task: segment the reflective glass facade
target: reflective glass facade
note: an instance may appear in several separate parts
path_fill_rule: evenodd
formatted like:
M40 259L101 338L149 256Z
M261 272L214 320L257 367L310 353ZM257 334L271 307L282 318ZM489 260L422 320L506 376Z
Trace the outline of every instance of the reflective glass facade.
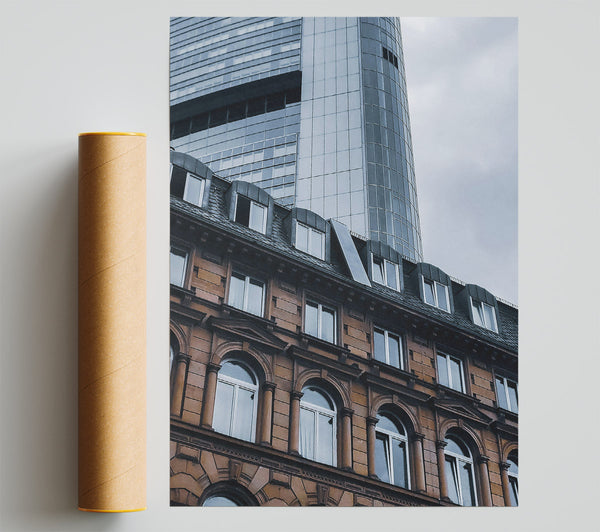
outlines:
M399 21L392 18L286 18L175 18L171 20L171 64L172 148L200 159L220 176L254 182L264 188L280 203L307 208L326 218L336 218L358 234L387 243L409 258L422 260L422 252Z
M369 238L387 243L401 253L412 258L422 258L422 249L408 105L399 20L394 18L360 18L361 61L366 157L366 170L369 217Z

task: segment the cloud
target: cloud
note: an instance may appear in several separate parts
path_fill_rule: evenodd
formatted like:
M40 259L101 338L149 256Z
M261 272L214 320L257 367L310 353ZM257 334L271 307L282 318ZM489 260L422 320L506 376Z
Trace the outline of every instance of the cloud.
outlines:
M404 52L420 213L425 260L439 266L449 274L466 282L480 284L499 297L517 303L517 76L518 72L517 21L512 18L404 18L402 22Z

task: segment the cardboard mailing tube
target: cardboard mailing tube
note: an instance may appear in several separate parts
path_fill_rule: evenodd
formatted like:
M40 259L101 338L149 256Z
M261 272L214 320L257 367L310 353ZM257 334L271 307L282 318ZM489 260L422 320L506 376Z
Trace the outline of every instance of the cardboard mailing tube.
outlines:
M79 471L78 505L80 510L99 512L123 512L144 510L146 505L146 182L146 136L139 133L84 133L79 136L79 276L78 280L79 322L79 412Z

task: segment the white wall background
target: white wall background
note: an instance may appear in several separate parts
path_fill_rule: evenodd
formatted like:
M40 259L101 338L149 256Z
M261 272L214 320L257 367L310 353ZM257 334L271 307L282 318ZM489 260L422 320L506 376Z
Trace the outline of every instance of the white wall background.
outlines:
M536 531L591 530L598 489L596 378L598 371L598 230L598 31L599 11L590 0L552 0L487 2L427 0L368 5L373 14L415 15L520 16L520 180L521 448L521 506L518 510L354 509L242 509L238 511L168 508L168 283L168 17L174 15L245 14L282 13L281 3L252 2L252 13L233 2L213 4L208 10L205 2L161 1L46 2L40 1L3 2L0 8L0 211L1 245L0 494L0 528L4 531L77 531L100 530L143 531L186 530L320 530L341 520L346 530L370 530L381 527L422 531L443 527L447 530L519 530ZM148 511L119 515L81 513L76 510L76 415L77 133L98 130L130 130L148 132ZM340 2L336 5L305 1L300 14L364 14L365 3Z

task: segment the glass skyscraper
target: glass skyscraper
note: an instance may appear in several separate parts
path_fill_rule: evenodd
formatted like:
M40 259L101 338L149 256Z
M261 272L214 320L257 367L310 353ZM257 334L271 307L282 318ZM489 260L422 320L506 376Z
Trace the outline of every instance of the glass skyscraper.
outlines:
M270 18L172 18L171 23L171 144L173 149L189 154L205 163L221 177L250 181L264 188L280 203L309 209L326 218L335 218L360 235L389 244L402 254L415 260L422 260L422 248L399 19L393 18L318 18L274 17Z

